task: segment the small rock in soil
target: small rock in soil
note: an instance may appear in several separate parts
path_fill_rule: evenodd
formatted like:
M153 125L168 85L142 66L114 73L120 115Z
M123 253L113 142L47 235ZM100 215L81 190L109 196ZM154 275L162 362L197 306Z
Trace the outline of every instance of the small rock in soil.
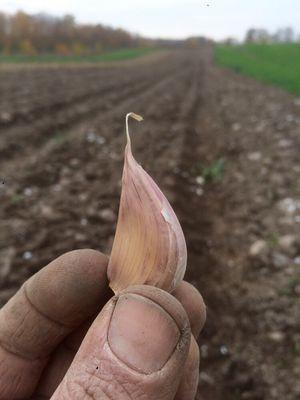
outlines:
M297 239L295 235L285 235L281 237L280 237L278 241L278 244L279 246L284 252L285 253L291 256L295 256L297 252Z
M272 259L273 263L276 268L283 268L288 266L290 262L290 259L286 256L285 255L278 252L274 252L272 255Z
M205 183L205 179L201 176L197 176L196 179L195 178L197 184L202 185Z
M268 251L268 247L267 243L263 240L258 240L252 244L249 250L249 255L252 257L256 257L260 256L267 255Z
M87 238L85 234L80 233L76 233L75 236L75 240L78 242L82 242L86 241Z
M293 260L296 265L300 265L300 256L298 256L293 259L295 260Z
M106 209L102 209L99 213L100 218L107 222L115 222L116 218L116 216L113 210L112 210L108 208L104 208Z
M229 351L227 347L228 346L222 345L219 350L221 355L226 356L229 354Z
M41 204L40 207L40 212L42 216L46 219L50 221L54 221L61 217L59 215L51 206L45 204Z
M85 202L88 198L88 193L84 192L83 192L78 195L78 199L82 202Z
M80 164L80 160L78 158L74 158L70 160L70 165L73 167L75 167L79 165Z
M30 197L33 193L33 192L32 188L28 187L26 188L25 188L23 192L25 196Z
M2 122L6 123L11 121L12 119L12 114L11 114L8 112L4 111L0 113L0 118L1 122Z
M289 113L286 117L286 121L288 122L292 122L296 120L295 119L294 115L290 114Z
M33 256L32 252L30 251L25 251L22 256L24 260L31 260Z
M96 133L93 131L91 130L87 132L86 136L86 140L91 143L95 142L96 138Z
M195 192L198 197L199 195L199 197L203 195L204 192L202 188L198 187L200 188L196 188Z
M82 226L86 226L88 224L88 220L85 218L81 218L80 223Z
M241 128L241 124L237 122L236 122L232 124L232 130L235 132L239 131Z
M287 148L291 146L292 145L292 141L287 139L281 139L280 141L279 139L278 146L282 148Z
M282 200L281 200L278 205L280 209L284 212L288 214L292 214L299 209L300 209L300 200L290 198L286 198Z
M268 336L272 341L277 342L282 342L284 340L285 336L283 332L277 331L273 331L275 332L270 332L268 335Z
M200 376L199 374L200 381L201 381L205 383L210 385L214 385L215 381L213 377L207 373L203 372L200 372Z
M259 152L253 152L248 154L248 159L251 161L258 161L262 158L262 154Z

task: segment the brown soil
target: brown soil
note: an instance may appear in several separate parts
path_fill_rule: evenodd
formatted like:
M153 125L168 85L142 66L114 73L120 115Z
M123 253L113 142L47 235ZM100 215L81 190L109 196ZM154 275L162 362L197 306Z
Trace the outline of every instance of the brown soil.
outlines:
M277 399L293 400L299 398L300 349L299 324L299 296L300 290L299 263L300 189L299 185L300 113L299 101L278 89L267 86L212 65L212 48L179 52L160 55L143 63L137 61L117 66L26 69L20 68L0 71L0 167L2 182L0 186L0 305L4 304L24 280L55 257L71 249L89 247L109 252L114 234L119 197L124 145L124 115L131 110L141 114L146 118L143 124L131 124L135 156L152 175L173 204L185 231L189 252L188 280L201 290L208 306L208 320L200 341L202 360L198 400Z

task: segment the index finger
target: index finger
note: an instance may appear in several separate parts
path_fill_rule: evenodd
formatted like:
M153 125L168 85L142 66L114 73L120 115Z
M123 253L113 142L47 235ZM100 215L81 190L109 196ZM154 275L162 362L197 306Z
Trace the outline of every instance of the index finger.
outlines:
M77 250L63 255L48 265L27 281L17 293L0 311L0 398L25 398L33 392L48 357L56 347L71 331L97 312L106 301L109 296L109 292L106 274L107 257L95 250Z

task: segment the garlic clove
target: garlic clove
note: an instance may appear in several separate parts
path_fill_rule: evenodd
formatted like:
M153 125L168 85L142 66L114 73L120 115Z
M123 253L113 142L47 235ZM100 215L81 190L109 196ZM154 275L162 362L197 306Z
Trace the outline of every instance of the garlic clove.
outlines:
M143 118L133 112L126 115L126 124L127 144L125 150L125 156L122 180L122 188L116 232L108 268L108 276L112 290L116 293L131 285L138 284L145 284L155 286L170 292L174 290L182 280L186 269L187 257L186 243L182 229L175 213L165 196L147 172L137 163L132 154L128 125L128 118L131 117L139 121Z

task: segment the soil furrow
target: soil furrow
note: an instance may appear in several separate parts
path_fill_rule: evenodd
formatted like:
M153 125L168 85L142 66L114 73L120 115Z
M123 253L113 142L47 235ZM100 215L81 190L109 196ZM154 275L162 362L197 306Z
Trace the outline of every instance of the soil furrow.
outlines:
M89 119L92 120L97 114L101 115L101 119L106 120L105 113L110 114L112 103L114 106L114 114L117 114L119 107L124 108L123 103L128 104L128 99L133 98L133 104L139 94L144 98L151 95L156 91L182 75L182 72L177 72L173 75L168 74L166 77L161 77L159 81L141 80L132 89L131 85L119 92L115 91L109 93L101 99L94 101L84 102L75 106L75 108L67 109L63 108L54 118L49 115L42 117L33 125L18 128L14 127L7 131L5 136L1 136L2 145L0 149L1 160L7 164L7 160L17 156L18 158L22 157L22 152L30 153L30 151L43 145L49 141L49 136L52 137L58 135L63 131L64 138L67 134L65 131L71 132L76 129L76 125ZM31 147L27 141L22 144L22 137L31 136ZM9 136L11 139L4 139Z

